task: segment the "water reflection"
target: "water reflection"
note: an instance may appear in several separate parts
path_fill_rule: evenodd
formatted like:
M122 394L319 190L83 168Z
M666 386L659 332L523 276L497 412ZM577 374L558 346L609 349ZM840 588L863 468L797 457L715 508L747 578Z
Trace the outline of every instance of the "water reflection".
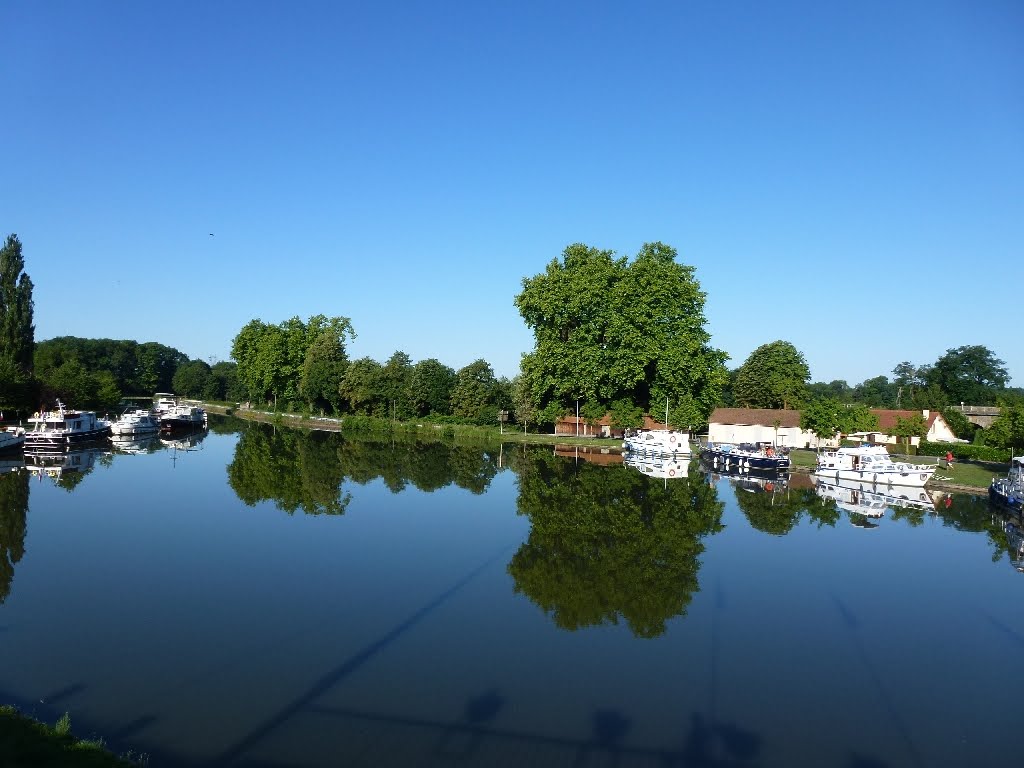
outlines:
M111 439L112 453L122 455L137 455L153 453L162 449L163 446L158 436L154 434L153 435L135 436L116 436Z
M540 451L528 451L514 463L519 479L518 512L530 518L531 528L528 539L514 555L508 569L515 580L515 590L526 595L561 628L570 630L625 621L636 636L650 638L664 633L666 620L683 614L699 586L697 575L704 546L701 539L720 530L723 506L714 487L688 477L669 483L652 480L630 467L603 467L584 462L579 463Z
M851 480L836 480L814 475L818 495L825 499L833 500L838 508L849 513L871 518L882 517L888 508L930 511L934 510L935 504L928 491L920 487L877 485Z
M708 473L708 482L714 482L723 477L736 487L736 503L754 529L779 537L788 534L805 518L821 526L834 527L841 515L834 502L819 496L804 475L775 475L761 476L746 474L728 474Z
M29 496L29 475L22 472L7 472L0 475L0 605L4 602L10 593L14 574L14 567L21 559L25 552L24 546Z
M362 485L379 480L393 493L399 493L409 485L428 493L453 484L476 494L484 493L499 470L501 449L448 445L443 443L410 441L388 442L346 439L338 433L277 430L268 425L251 424L242 431L228 473L229 484L241 500L250 506L262 501L272 501L278 508L291 514L300 510L307 514L343 514L351 499L351 493L341 489L346 481Z
M91 444L89 445L79 445L63 451L42 449L36 450L26 450L24 456L25 467L27 472L41 480L44 476L53 481L55 485L69 492L73 491L109 452L104 444Z
M681 479L688 476L689 460L684 460L678 457L642 455L627 453L623 455L623 463L646 476L658 479Z

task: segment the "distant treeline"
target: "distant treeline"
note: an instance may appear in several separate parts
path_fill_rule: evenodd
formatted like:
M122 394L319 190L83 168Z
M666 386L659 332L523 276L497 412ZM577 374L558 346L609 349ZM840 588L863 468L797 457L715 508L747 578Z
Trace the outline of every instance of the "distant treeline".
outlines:
M161 391L208 400L233 401L238 399L236 365L231 362L220 362L212 366L201 360L192 360L179 350L154 342L139 343L131 340L89 339L74 337L59 337L35 344L34 371L38 386L39 405L48 405L58 398L76 407L113 407L125 396L148 396Z

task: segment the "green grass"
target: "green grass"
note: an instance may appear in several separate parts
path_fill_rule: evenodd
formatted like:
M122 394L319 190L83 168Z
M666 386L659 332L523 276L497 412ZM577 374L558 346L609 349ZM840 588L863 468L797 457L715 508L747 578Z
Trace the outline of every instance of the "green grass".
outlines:
M0 706L0 757L7 768L135 768L146 763L144 758L120 758L107 751L101 741L83 740L76 738L71 731L70 717L65 713L54 726L49 726L24 715L12 706Z

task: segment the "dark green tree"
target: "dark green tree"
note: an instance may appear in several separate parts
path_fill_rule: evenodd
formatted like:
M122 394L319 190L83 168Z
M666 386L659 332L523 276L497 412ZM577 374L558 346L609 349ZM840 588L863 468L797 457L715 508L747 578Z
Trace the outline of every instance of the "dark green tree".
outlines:
M676 263L676 250L661 243L647 243L632 262L606 251L579 244L571 245L540 274L523 280L523 290L514 301L535 338L534 349L522 358L522 371L531 389L535 403L542 411L573 412L577 400L607 405L626 397L646 410L661 411L666 397L691 412L683 417L688 423L702 424L718 402L726 379L725 353L711 347L704 316L705 296L694 276L695 268Z
M412 402L411 393L412 380L414 371L411 359L404 351L396 351L384 364L380 373L380 394L387 406L389 415L399 420L407 420L415 415L415 410Z
M363 357L350 363L339 386L339 394L353 413L382 417L386 416L387 408L382 393L381 379L382 367L378 362L368 357Z
M414 365L409 390L409 395L417 416L438 415L449 415L451 411L451 394L457 379L455 370L441 363L437 359L431 358L419 362Z
M923 438L927 435L928 427L922 414L916 413L908 418L897 417L895 424L891 429L892 436L903 439L905 451L909 453L909 446L911 438L916 437Z
M761 346L754 350L738 371L734 388L734 398L739 407L768 409L789 409L801 407L806 398L806 385L810 378L810 372L803 355L789 342L779 340Z
M992 446L998 447L1019 449L1024 447L1024 400L1018 398L1008 399L1000 400L1000 414L985 432L985 443Z
M303 397L312 407L328 408L337 414L341 409L340 386L348 365L347 355L340 339L333 332L323 332L308 349L302 371L300 390Z
M211 367L204 361L198 360L189 362L179 366L172 379L173 391L182 396L192 398L201 398L212 377Z
M831 440L841 431L842 415L843 408L842 404L830 398L822 398L813 401L802 409L800 415L800 429L813 432L820 440Z
M32 281L24 270L24 262L21 243L15 234L10 234L0 249L0 405L30 407L34 398L32 378L33 372L34 337Z
M886 376L879 376L863 381L853 389L853 401L864 404L871 408L887 409L895 407L896 396L898 389Z
M971 422L961 411L958 407L949 406L941 410L944 419L957 438L971 441L976 433L978 426Z
M459 418L479 424L497 424L500 394L497 380L490 364L482 359L478 359L457 372L455 385L452 390L451 399L452 413Z
M928 370L927 383L937 385L953 404L994 405L1010 379L1004 362L996 357L992 351L981 344L950 349Z

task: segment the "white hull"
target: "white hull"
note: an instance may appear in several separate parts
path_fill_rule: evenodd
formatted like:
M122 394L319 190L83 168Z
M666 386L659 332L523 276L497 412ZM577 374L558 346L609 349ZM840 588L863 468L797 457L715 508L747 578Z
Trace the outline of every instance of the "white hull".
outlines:
M922 487L929 481L937 467L903 462L894 462L884 447L875 445L866 446L847 447L819 454L815 476L830 481L869 483L874 485Z
M904 486L917 488L924 487L934 472L933 468L926 468L922 471L909 471L877 472L869 470L835 469L818 469L813 473L815 477L828 481L855 483L861 483L878 486Z
M688 433L671 430L648 430L624 438L623 448L634 454L670 456L675 455L687 455L691 453Z

